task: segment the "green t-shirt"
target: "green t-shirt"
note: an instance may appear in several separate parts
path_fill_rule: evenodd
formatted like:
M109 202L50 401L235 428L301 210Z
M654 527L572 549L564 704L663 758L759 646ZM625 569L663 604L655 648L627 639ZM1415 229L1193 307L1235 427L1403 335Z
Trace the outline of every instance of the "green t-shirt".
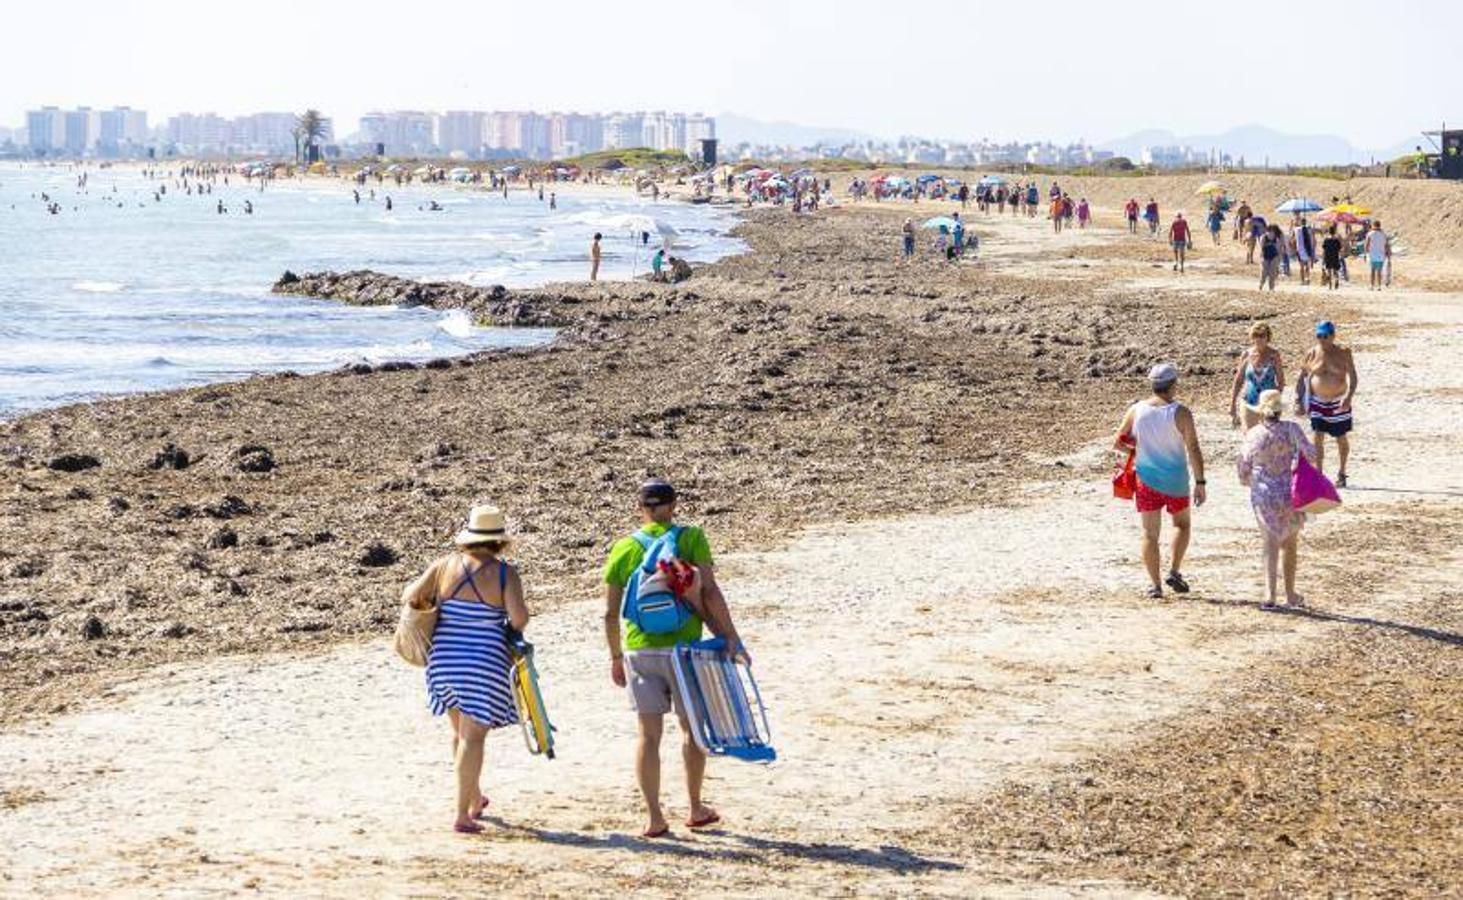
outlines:
M659 635L646 634L626 620L623 644L625 650L672 647L678 643L700 640L703 635L702 619L692 614L684 626L675 633ZM635 569L644 559L644 548L632 535L618 540L612 547L604 568L604 582L624 588ZM709 543L703 530L695 526L684 526L677 540L677 554L680 559L698 566L709 566L714 564ZM649 523L640 530L651 538L657 538L669 531L669 527L658 523Z

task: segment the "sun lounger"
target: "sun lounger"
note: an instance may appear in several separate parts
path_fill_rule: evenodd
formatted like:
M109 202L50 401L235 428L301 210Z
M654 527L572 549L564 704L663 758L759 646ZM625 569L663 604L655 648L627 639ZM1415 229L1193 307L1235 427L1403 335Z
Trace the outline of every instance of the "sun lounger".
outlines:
M752 762L767 763L776 759L776 753L770 745L770 729L757 685L748 666L736 662L727 654L725 641L720 638L676 645L673 656L678 693L686 710L695 742L708 755L729 757Z
M512 690L527 748L531 754L542 754L549 759L554 759L554 727L549 719L540 689L533 657L534 653L533 646L518 632L510 629L508 633L508 645L513 661L510 677Z

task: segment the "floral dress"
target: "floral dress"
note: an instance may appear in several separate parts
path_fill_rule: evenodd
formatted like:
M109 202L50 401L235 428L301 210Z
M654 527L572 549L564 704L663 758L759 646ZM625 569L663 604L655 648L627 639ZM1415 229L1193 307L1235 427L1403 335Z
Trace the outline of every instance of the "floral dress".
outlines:
M1310 462L1315 463L1316 451L1302 429L1294 422L1266 420L1256 425L1248 432L1238 462L1238 472L1241 482L1249 486L1252 506L1260 527L1275 540L1283 542L1298 532L1303 525L1304 515L1293 508L1291 488L1292 477L1298 454L1304 454Z

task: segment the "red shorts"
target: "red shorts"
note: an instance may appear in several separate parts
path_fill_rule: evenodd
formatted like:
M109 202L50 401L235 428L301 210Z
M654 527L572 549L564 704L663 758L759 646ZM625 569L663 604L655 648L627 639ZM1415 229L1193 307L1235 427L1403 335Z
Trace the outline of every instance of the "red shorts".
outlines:
M1137 484L1135 495L1136 510L1140 513L1165 510L1173 516L1190 507L1190 497L1186 495L1182 496L1171 496L1152 489L1139 480Z

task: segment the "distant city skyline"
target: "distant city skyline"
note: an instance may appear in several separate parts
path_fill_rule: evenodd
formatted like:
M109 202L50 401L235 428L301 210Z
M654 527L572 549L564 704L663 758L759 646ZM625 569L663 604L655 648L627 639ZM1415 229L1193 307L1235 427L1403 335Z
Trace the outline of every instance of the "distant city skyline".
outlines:
M19 4L6 10L6 37L0 57L0 123L20 123L26 110L45 105L143 105L159 121L184 110L234 117L257 111L320 108L347 124L374 109L692 110L841 127L883 137L1087 140L1097 144L1150 127L1197 135L1251 122L1295 134L1336 134L1363 148L1385 147L1444 120L1463 121L1452 69L1463 6L1402 0L1383 11L1363 0L1334 0L1321 8L1282 4L1232 12L1232 23L1210 6L1133 0L1118 11L1082 0L1052 0L1038 17L1011 17L1007 5L981 1L894 9L873 0L748 0L734 9L690 4L658 18L618 14L596 2L560 0L549 17L507 17L466 0L442 0L428 9L407 11L382 0L311 3L256 0L221 17L183 0L147 0L134 4L75 0L60 14L43 4Z

